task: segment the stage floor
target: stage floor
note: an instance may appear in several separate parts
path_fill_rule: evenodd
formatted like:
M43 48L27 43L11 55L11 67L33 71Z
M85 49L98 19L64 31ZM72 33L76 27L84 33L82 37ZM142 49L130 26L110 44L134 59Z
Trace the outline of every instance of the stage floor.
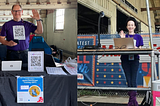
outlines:
M118 97L110 96L112 97L104 96L81 96L83 97L79 97L77 100L78 102L78 106L127 106L128 101L129 97ZM139 104L140 105L143 99L143 97L137 97L137 100ZM157 100L156 102L156 106L160 106L160 104Z

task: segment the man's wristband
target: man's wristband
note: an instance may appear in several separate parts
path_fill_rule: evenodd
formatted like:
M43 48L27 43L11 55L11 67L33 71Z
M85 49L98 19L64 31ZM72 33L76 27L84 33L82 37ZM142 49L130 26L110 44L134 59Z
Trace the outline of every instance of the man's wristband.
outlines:
M35 21L42 21L43 23L43 20L41 19Z

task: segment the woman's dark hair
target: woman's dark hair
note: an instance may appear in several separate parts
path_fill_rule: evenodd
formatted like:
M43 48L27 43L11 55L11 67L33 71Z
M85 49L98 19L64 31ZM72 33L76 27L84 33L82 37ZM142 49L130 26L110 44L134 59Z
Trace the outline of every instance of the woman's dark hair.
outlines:
M22 10L22 8L20 4L14 4L12 7L12 11L14 7L14 6L18 5Z
M135 32L138 32L138 24L135 18L133 17L129 17L126 21L126 25L127 27L127 23L130 21L133 21L134 22L136 27Z

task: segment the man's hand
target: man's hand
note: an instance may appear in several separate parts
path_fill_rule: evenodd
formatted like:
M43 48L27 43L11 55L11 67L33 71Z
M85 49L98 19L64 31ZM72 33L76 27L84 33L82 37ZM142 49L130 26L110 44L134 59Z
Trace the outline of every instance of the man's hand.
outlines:
M125 34L123 30L121 30L119 34L121 37L121 38L125 38Z
M10 47L15 46L18 44L16 43L15 42L11 40L12 41L8 41L7 46L12 46Z
M42 22L41 21L37 21L37 29L33 32L37 34L42 34L43 33L43 29ZM40 16L38 12L38 11L33 9L32 11L33 15L34 16L31 16L33 19L40 20Z
M40 16L37 10L33 9L32 12L33 16L30 16L34 19L39 20L40 18Z
M0 36L0 42L5 45L10 46L16 46L17 44L17 43L11 40L12 41L9 41L5 40L5 36Z

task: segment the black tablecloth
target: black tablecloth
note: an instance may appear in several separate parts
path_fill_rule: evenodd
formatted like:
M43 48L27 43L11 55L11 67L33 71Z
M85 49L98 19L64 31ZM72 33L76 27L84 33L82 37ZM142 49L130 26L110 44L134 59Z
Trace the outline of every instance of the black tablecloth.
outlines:
M7 53L7 49L6 45L4 45L0 44L0 60L5 60Z
M0 106L77 106L77 77L72 75L49 75L45 72L40 72L34 73L23 70L19 72L18 71L14 72L4 72L0 71ZM44 77L44 103L17 103L17 80L16 76L40 76L43 75Z

